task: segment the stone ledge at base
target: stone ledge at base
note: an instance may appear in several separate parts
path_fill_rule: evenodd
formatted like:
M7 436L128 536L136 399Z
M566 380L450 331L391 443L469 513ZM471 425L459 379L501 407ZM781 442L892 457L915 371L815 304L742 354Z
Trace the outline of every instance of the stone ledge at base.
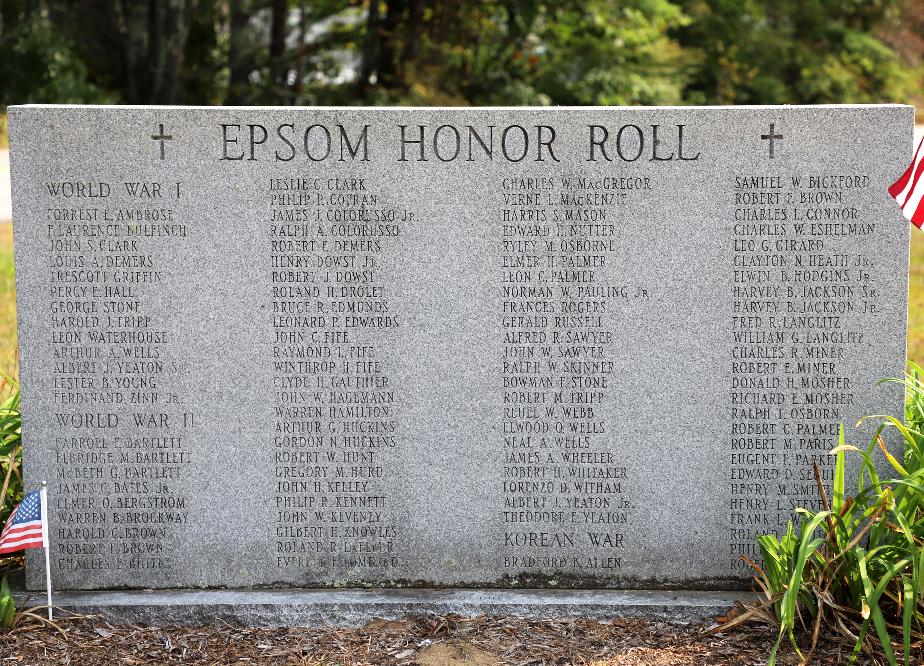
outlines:
M286 590L152 590L63 592L54 595L55 606L80 614L104 615L109 622L154 625L201 625L219 622L249 626L360 626L374 618L390 620L408 616L456 614L465 616L506 615L535 619L574 618L596 619L627 618L661 619L685 622L702 622L724 613L737 601L753 598L749 592L617 590L458 590L407 589L369 590L290 589ZM44 592L31 592L30 604L44 602ZM15 595L19 602L26 593L21 588Z

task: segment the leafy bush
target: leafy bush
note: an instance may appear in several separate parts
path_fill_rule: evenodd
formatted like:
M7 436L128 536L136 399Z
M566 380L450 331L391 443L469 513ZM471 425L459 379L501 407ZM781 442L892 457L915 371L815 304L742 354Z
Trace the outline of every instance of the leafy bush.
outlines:
M107 95L88 82L89 73L86 64L75 55L70 42L46 15L36 13L0 34L0 84L0 105L27 103L86 103L110 101L112 96Z
M0 489L0 525L5 524L12 510L23 499L22 454L20 397L19 383L5 377L0 383L0 394L7 394L0 404L0 472L3 480Z
M775 664L778 647L785 636L807 663L822 631L843 636L855 644L850 660L852 664L862 652L895 665L899 653L904 664L912 663L912 644L919 651L924 634L924 469L924 383L921 368L912 363L903 381L906 392L905 422L891 416L875 415L860 420L879 423L868 446L862 449L846 443L842 425L835 449L835 470L830 498L816 464L815 473L823 511L797 510L798 528L791 522L783 536L767 535L758 538L764 566L748 561L756 572L754 579L763 599L721 628L725 629L755 618L779 625L778 637L769 657L769 664ZM846 454L862 456L855 496L847 496ZM889 450L882 433L888 428L900 433L904 450L899 459ZM880 478L872 458L878 448L897 476L886 480ZM797 630L811 632L809 651L803 656L795 636Z

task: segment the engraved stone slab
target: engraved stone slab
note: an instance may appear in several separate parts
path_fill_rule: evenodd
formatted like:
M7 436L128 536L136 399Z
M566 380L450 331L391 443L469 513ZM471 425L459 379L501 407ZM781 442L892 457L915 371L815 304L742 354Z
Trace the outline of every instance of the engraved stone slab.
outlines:
M53 578L60 589L286 586L390 586L668 588L738 588L749 577L739 555L755 556L754 535L784 526L794 504L814 501L811 461L827 470L839 422L852 426L862 413L901 413L901 392L874 383L904 369L909 228L885 190L907 164L914 109L906 106L538 109L133 108L24 106L11 108L12 175L27 482L49 484ZM30 560L28 584L43 586L41 560Z

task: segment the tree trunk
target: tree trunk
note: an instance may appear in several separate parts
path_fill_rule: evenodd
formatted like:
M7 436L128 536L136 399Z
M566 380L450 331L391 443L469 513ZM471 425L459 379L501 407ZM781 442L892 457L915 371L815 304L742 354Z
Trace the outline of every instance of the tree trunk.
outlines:
M299 30L295 80L291 86L290 99L290 104L294 105L297 104L300 96L307 63L308 46L307 45L307 36L308 24L306 0L301 0L299 11Z
M246 36L251 14L248 0L229 0L229 39L228 62L230 76L226 104L231 105L243 105L249 100L249 84L250 64L246 56L248 40Z
M410 0L408 37L405 61L416 63L419 53L419 45L423 30L424 0Z
M148 63L147 64L149 32L148 34L149 8L145 3L136 2L132 0L121 0L120 27L125 51L126 91L126 99L129 104L145 104L149 98L149 79L147 75Z
M124 44L126 101L131 104L175 104L180 100L180 80L186 43L196 6L196 0L150 0L146 3L135 0L122 0L114 5L116 27Z
M195 0L151 0L149 15L149 31L148 76L151 82L149 102L156 104L173 104L178 101L180 77L188 33L195 9Z
M284 104L287 93L287 83L288 65L285 59L286 47L286 34L288 7L288 0L272 0L272 18L269 51L271 80L275 87L274 94Z
M378 70L377 63L379 51L379 32L380 28L379 11L379 0L369 0L369 4L366 27L366 32L363 44L358 82L358 91L361 97L366 97L372 76Z
M387 0L387 9L379 35L380 39L380 44L378 64L378 75L379 83L383 88L390 89L400 88L403 84L402 71L399 60L398 43L398 37L406 6L406 0Z

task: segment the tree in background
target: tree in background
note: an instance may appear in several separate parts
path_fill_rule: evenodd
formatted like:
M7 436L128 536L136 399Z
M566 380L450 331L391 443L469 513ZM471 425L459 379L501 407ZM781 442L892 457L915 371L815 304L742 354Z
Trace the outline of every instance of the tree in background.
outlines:
M921 85L924 71L924 0L903 0L898 7L886 13L885 21L878 27L877 34L884 44L888 46L898 57L902 65L907 71L907 84L910 94L910 101L920 108L924 108L924 89Z
M569 104L573 105L677 103L681 100L683 55L678 44L667 35L669 29L682 25L685 19L679 8L666 0L505 0L490 2L454 2L426 3L421 0L387 0L387 8L398 7L393 16L373 20L370 12L366 33L366 48L358 81L360 92L368 96L373 78L378 92L399 101L422 103L452 102L466 104Z
M913 23L920 0L147 0L0 0L0 103L49 102L104 102L150 104L421 104L571 105L868 102L906 100L919 76L923 43L894 36Z
M691 21L676 33L681 44L701 55L700 63L685 91L686 98L695 103L728 104L858 103L905 100L910 91L913 78L894 51L879 38L877 32L890 16L899 15L904 4L887 0L682 0L681 5Z
M86 63L76 54L73 43L66 34L59 33L48 13L35 0L0 0L0 106L17 102L46 101L50 103L61 101L92 102L113 101L117 99L91 83Z

